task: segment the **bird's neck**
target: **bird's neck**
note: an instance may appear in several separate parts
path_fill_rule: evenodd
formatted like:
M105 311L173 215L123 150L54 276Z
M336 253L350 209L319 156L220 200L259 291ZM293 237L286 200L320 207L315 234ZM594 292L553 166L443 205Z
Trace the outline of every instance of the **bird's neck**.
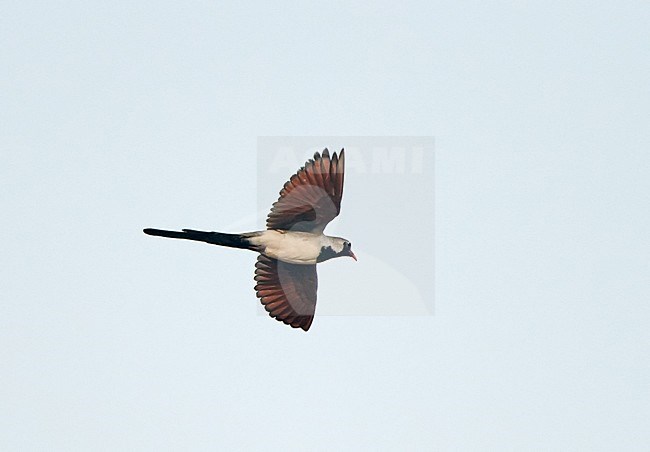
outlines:
M341 256L342 248L340 244L340 239L333 237L327 236L323 234L321 237L321 247L320 252L317 258L317 262L323 262L327 260Z

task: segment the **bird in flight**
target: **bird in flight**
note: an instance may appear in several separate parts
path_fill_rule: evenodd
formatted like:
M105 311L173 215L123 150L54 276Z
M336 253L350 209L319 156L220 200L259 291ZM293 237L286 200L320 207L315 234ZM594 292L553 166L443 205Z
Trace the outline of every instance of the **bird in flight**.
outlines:
M278 200L273 204L266 223L267 230L236 234L185 229L174 231L146 228L143 232L148 235L197 241L229 247L252 250L259 253L255 267L256 294L270 316L294 328L309 329L312 323L317 299L317 264L333 258L348 256L357 259L351 248L351 242L343 238L327 236L323 232L328 223L339 215L343 191L345 158L343 149L331 156L326 148L321 154L317 153L284 184Z

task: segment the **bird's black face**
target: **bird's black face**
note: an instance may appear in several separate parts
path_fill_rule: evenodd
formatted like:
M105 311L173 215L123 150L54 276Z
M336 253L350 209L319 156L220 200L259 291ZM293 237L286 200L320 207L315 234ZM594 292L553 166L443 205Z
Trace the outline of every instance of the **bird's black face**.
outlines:
M318 257L316 262L323 262L333 258L344 257L348 256L353 258L356 262L357 258L351 249L351 244L348 240L336 237L330 237L329 239L331 244L329 244L322 246Z
M352 251L351 246L351 242L350 242L346 240L344 243L344 247L341 253L342 255L351 257L356 261L357 261L357 257L355 255Z

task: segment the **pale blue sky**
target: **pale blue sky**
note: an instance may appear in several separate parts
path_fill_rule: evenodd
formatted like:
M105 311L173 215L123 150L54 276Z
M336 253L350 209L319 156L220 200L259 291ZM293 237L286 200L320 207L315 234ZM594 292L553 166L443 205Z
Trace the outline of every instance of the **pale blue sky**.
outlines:
M281 3L22 1L5 0L0 15L0 151L0 229L0 448L4 450L302 450L646 450L649 443L650 243L649 8L646 2L463 2ZM307 335L259 315L252 287L253 254L143 236L146 226L224 228L257 214L257 136L435 136L435 316L320 316ZM354 306L359 289L336 285L336 273L372 279L372 266L359 262L334 262L322 271L321 304L334 295ZM362 241L368 213L346 207L378 200L357 185L343 212L353 244ZM422 240L409 235L407 218L398 240Z

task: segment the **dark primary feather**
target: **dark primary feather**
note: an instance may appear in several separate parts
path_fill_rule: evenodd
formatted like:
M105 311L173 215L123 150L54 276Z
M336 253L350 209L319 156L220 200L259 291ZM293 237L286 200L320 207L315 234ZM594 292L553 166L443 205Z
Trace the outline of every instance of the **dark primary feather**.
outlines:
M255 275L256 287L255 285L256 294L271 317L295 328L301 328L306 332L312 324L316 304L318 283L317 278L316 265L307 265L291 264L273 259L261 254L257 258Z
M313 160L311 159L286 182L280 193L280 198L274 203L267 219L267 228L319 233L323 231L326 225L339 214L343 190L345 163L345 156L343 148L338 156L335 152L331 158L329 152L326 148L322 154L315 153Z

